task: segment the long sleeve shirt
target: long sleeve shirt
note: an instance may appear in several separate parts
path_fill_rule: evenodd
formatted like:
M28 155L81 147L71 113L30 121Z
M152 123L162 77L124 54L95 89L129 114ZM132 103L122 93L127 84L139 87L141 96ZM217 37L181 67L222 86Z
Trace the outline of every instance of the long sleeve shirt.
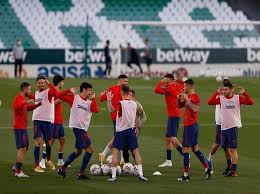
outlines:
M26 112L34 110L36 108L42 104L32 105L28 105L26 101L26 99L23 95L19 94L17 95L16 95L13 102L14 118L14 128L17 129L22 130L26 130L28 126L28 113Z

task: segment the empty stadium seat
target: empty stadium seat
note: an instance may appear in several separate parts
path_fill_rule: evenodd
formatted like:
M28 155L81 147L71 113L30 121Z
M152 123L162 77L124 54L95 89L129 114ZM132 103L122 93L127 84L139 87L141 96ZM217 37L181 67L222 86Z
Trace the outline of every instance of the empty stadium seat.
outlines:
M248 21L246 15L241 11L234 11L225 1L207 0L159 0L67 0L61 0L57 1L49 0L0 0L0 48L12 48L16 38L21 38L25 47L30 48L81 48L85 47L86 29L89 35L88 42L90 47L102 48L106 40L111 39L111 48L118 48L120 44L131 42L134 47L141 48L144 46L143 39L149 38L151 47L170 48L219 48L232 47L236 48L247 47L259 47L260 43L259 32L253 25L228 25L176 26L172 25L160 26L154 26L144 25L140 26L122 25L117 21L160 21L164 22L175 21Z

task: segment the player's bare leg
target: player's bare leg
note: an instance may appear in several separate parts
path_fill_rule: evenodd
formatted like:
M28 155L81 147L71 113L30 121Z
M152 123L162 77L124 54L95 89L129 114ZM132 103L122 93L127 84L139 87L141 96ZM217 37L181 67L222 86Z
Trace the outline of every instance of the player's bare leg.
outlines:
M139 149L137 148L132 151L132 152L134 156L135 160L135 163L137 166L138 173L139 177L138 177L140 181L148 181L148 180L145 176L144 178L142 166L142 161Z
M230 154L232 162L232 167L230 172L225 175L225 176L229 176L236 177L237 175L237 170L238 156L237 149L233 148L230 148Z
M108 143L103 151L104 152L99 153L98 155L100 164L104 164L106 162L105 159L106 155L108 154L112 147L112 144L114 140L114 138L112 138Z
M16 159L15 170L15 176L19 178L28 178L29 176L25 174L24 173L22 170L22 166L24 159L25 156L27 152L27 148L23 147L25 148L21 148L18 150L18 154Z
M60 139L59 137L58 152L58 161L57 165L60 166L62 166L64 164L63 155L64 148L65 142L65 137L61 137Z
M113 148L112 151L112 166L111 168L112 174L111 178L108 179L109 182L115 182L116 180L116 171L118 163L118 158L119 150L115 148Z
M35 163L34 171L37 172L41 173L45 171L39 166L40 148L41 144L42 146L42 138L38 137L35 139L34 157Z
M211 169L209 169L208 162L201 151L200 152L199 147L200 146L196 145L192 147L192 150L193 152L197 157L200 161L203 166L206 173L206 179L210 179L211 173Z

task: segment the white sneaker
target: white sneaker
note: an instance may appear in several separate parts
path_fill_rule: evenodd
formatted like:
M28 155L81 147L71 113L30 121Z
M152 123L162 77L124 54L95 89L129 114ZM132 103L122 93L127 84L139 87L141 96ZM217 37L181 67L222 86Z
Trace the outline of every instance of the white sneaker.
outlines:
M172 167L172 161L168 160L167 160L162 164L157 167Z
M61 159L59 159L57 163L58 168L59 167L64 165L64 161Z
M40 164L39 162L39 166L43 169L46 169L46 163L45 165L46 160L45 159L41 159Z
M15 173L15 176L19 178L29 178L29 176L25 174L21 171L20 173Z

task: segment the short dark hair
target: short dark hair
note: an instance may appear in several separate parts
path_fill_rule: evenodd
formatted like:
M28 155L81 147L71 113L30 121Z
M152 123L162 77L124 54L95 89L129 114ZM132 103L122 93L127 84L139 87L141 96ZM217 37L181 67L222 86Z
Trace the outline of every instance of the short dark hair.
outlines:
M36 81L37 81L41 79L47 80L45 79L47 78L43 75L38 75L36 79Z
M227 87L231 89L233 89L233 85L230 81L230 83L225 83L224 82L223 87Z
M64 80L64 77L58 74L53 77L53 82L54 86L57 86L60 82Z
M110 42L110 40L106 40L106 44L109 44Z
M189 85L194 85L195 84L193 80L192 79L188 79L184 82Z
M226 78L224 79L223 80L223 85L226 83L231 83L231 80L227 78Z
M168 78L172 80L174 80L174 78L173 74L167 73L169 74L164 75L164 78Z
M131 89L130 88L130 92L131 92L134 97L135 95L135 90Z
M80 86L80 92L84 91L82 90L85 89L92 88L92 85L90 83L86 82L82 82Z
M121 90L124 94L129 94L130 90L130 87L127 85L122 85Z
M31 83L26 82L22 82L20 86L20 89L21 91L25 88L31 85L29 84Z
M118 80L121 79L127 79L128 78L127 75L123 74L122 74L118 76Z

